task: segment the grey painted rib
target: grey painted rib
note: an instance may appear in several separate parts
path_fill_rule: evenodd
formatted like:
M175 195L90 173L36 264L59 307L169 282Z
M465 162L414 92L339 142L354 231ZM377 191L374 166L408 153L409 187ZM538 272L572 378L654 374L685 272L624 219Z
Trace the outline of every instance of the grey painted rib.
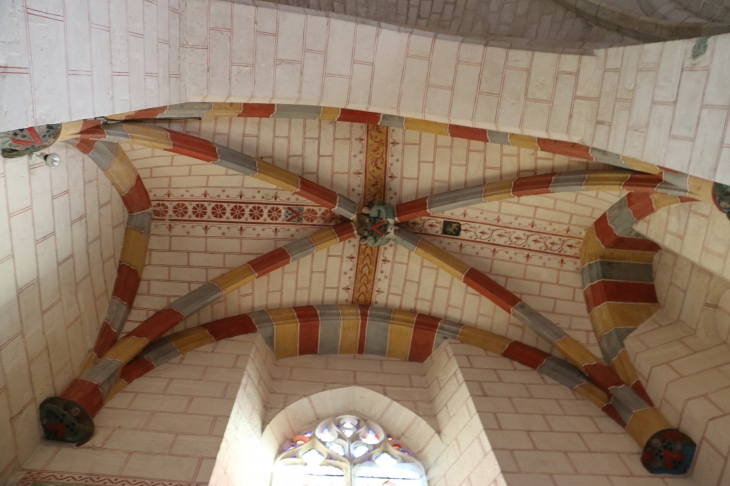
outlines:
M557 357L551 356L544 361L537 369L537 371L572 389L586 382L587 378L578 368Z
M150 232L152 219L153 215L153 211L150 209L142 212L129 215L127 221L126 225L128 228L132 228L144 234L148 237L150 236Z
M581 275L584 289L595 282L602 280L614 280L652 283L654 280L653 276L652 263L647 263L625 262L605 260L597 260L587 264L581 268Z
M319 354L328 355L335 355L339 353L339 347L342 323L342 317L339 307L331 305L323 305L319 306L315 306L319 314L320 320Z
M82 379L96 383L100 385L110 376L116 373L116 372L124 364L120 361L113 360L106 358L102 358L82 376Z
M248 314L248 315L254 322L257 328L257 332L261 335L265 342L271 349L273 352L274 348L274 324L269 314L264 311L256 311Z
M398 227L396 230L396 235L394 239L395 242L403 246L412 252L415 250L421 238L408 230L402 227Z
M688 191L677 187L672 184L665 182L663 182L657 185L656 191L661 193L669 195L678 196L688 196Z
M245 175L253 175L258 173L258 162L255 158L238 151L229 148L216 143L215 145L217 149L219 160L212 163Z
M433 343L432 352L436 351L441 345L442 344L450 339L450 338L442 334L437 333L435 336L434 342Z
M394 128L398 128L403 129L405 124L405 118L401 116L384 114L381 116L380 125Z
M568 335L552 322L523 302L520 302L512 308L512 315L523 324L548 342L553 343L567 336Z
M596 162L598 162L618 167L628 169L632 169L622 161L620 155L600 149L591 146L590 153Z
M106 397L109 393L112 387L116 381L117 379L116 375L110 375L105 379L103 383L99 384L100 391L102 395L102 396Z
M167 338L161 338L148 346L140 355L142 357L151 362L156 367L181 355L179 351Z
M585 190L584 187L589 171L573 171L571 172L560 173L554 176L550 186L550 191L555 193L562 192L572 192Z
M322 108L318 106L304 105L281 104L277 104L275 111L271 118L280 118L303 119L316 119L320 116Z
M606 215L609 223L614 230L615 233L620 236L641 237L638 233L633 230L633 227L637 222L633 214L628 207L627 198L623 197L606 211Z
M672 186L676 190L683 191L685 196L689 191L689 176L690 175L676 172L669 172L665 171L663 174L664 181L659 185L657 189L664 192L664 186Z
M428 197L427 204L428 209L432 214L460 208L477 204L484 202L483 199L484 185L478 185L438 194Z
M439 324L437 331L437 335L440 334L444 336L444 339L457 339L460 332L464 325L451 321L446 320L442 320Z
M109 141L118 142L124 142L129 141L132 139L124 127L125 123L102 123L101 128L106 132L106 136L105 140Z
M387 356L387 350L390 322L392 314L392 309L376 308L371 307L368 311L364 353L367 354L383 356Z
M315 252L315 246L311 239L307 237L304 237L287 244L283 248L288 252L291 257L292 262Z
M505 145L510 145L509 136L507 132L488 130L488 139L490 143L493 143Z
M179 312L187 317L199 310L219 299L223 292L218 286L212 283L206 283L174 301L169 307Z
M357 203L354 201L338 193L337 206L333 211L335 213L345 217L348 219L352 219L356 216L357 212Z
M614 407L624 422L627 423L633 414L638 410L652 408L629 387L625 385L621 386L612 388L609 390L612 396L610 404Z
M177 104L169 106L165 113L161 114L158 118L164 119L173 118L201 118L209 113L213 109L213 104L209 102L187 102L185 103Z
M114 143L102 142L95 143L92 151L88 155L96 164L101 170L106 171L110 166L112 161L116 156L117 145Z
M599 345L605 362L610 364L625 347L624 342L627 336L631 334L636 329L633 327L620 327L612 329L599 338Z
M109 323L112 328L118 335L122 330L130 312L131 303L128 305L115 296L110 299L106 315L104 320Z

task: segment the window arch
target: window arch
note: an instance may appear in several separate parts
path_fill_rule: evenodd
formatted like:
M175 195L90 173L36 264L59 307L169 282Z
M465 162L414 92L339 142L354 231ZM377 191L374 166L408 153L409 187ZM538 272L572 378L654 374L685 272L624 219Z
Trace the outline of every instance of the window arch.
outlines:
M283 452L276 459L270 486L427 486L425 469L403 443L385 432L377 423L352 415L340 415L323 421L313 430L306 431L286 442L282 447Z

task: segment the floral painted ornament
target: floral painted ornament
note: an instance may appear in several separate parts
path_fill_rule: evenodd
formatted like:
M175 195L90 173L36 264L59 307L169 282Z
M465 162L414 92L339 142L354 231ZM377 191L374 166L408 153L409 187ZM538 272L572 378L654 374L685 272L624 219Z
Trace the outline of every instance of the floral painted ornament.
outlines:
M693 461L697 446L686 434L674 429L667 429L655 433L649 440L646 445L641 457L641 462L648 471L653 474L661 474L684 475L688 473Z
M60 135L62 124L48 124L34 127L12 130L13 131L0 132L0 156L7 158L15 158L25 156L41 150L50 146L57 140Z

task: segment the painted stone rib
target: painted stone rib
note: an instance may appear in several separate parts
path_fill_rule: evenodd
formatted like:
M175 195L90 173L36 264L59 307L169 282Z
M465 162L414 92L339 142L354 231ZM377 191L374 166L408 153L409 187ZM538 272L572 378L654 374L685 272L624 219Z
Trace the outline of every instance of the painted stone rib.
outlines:
M583 191L586 180L591 171L575 171L573 172L561 173L555 174L549 188L550 192L558 193L559 192L570 192Z
M414 252L419 243L421 238L409 231L401 231L398 229L396 229L395 241L409 250L409 251Z
M257 332L261 335L267 345L270 349L274 350L274 323L270 315L265 311L257 311L247 314L250 316L257 328Z
M447 339L458 339L459 332L465 326L462 324L447 320L442 320L439 325L437 333L443 335Z
M631 228L638 222L635 218L632 211L628 207L626 198L623 198L608 209L606 213L610 226L612 227L617 235L640 237L640 235Z
M102 171L107 171L116 157L116 153L118 145L114 143L104 142L97 142L94 146L92 151L88 153L88 155Z
M653 266L649 263L603 260L597 260L584 265L581 269L581 276L584 288L599 280L616 280L640 282L653 282Z
M366 336L365 339L365 353L383 356L387 354L389 328L392 315L392 311L389 309L371 307L368 312Z
M354 201L342 195L338 194L337 205L333 212L349 219L353 219L357 214L357 203Z
M307 105L276 104L276 109L271 118L309 119L317 119L320 115L322 108L318 106Z
M109 376L115 374L117 370L119 370L123 364L122 362L105 358L102 358L80 378L84 380L99 384L103 383Z
M287 244L283 247L288 253L291 257L291 261L295 261L306 256L315 252L315 246L311 239L307 238L301 238L299 239Z
M342 314L340 308L336 306L331 306L322 305L315 306L319 314L320 322L319 349L319 353L325 355L334 355L339 353L339 347L342 324Z
M510 145L509 134L510 133L497 131L488 130L488 138L490 143L494 143L504 145Z
M186 318L192 314L217 300L223 295L223 291L216 285L211 283L206 283L196 289L174 301L169 307L179 312Z
M181 355L181 354L171 341L166 338L161 338L148 346L139 356L148 360L157 367L166 362L176 358Z
M380 121L380 125L394 128L398 128L403 129L405 125L405 118L400 116L394 115L382 114Z
M537 368L537 371L572 389L586 382L587 378L578 368L556 357L552 356L545 360L545 362Z
M598 162L622 168L627 169L631 169L631 167L625 163L624 163L619 154L614 153L593 147L592 146L590 152L596 162Z
M148 210L134 214L129 214L126 225L128 228L132 228L144 234L149 238L153 214L152 210Z
M245 175L252 176L258 173L258 163L255 158L240 152L218 144L215 144L220 159L212 163L218 165Z
M533 309L524 302L520 302L512 308L511 314L518 320L549 343L553 343L558 340L568 335L549 320Z
M187 102L179 104L170 105L163 115L159 118L202 118L212 111L213 107L213 103L209 102Z
M427 203L429 212L433 214L477 204L483 202L483 191L484 185L474 186L438 194L430 196Z
M104 321L108 323L117 334L117 335L121 332L131 310L129 306L116 297L112 297L110 300L106 315Z
M599 340L599 345L605 362L610 364L625 347L624 344L624 340L637 328L631 327L616 327L604 334Z
M624 422L628 423L633 414L640 410L653 408L643 400L629 387L625 385L624 386L616 387L610 390L612 397L611 403L618 412Z

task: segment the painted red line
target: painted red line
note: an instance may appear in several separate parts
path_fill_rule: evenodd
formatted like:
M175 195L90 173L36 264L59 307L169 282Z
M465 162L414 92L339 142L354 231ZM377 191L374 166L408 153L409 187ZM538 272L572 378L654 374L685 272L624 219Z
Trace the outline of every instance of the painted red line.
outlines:
M416 317L414 324L408 358L409 361L424 362L432 353L437 330L442 319L431 316L418 313Z
M395 214L399 222L405 222L416 218L430 215L428 208L428 197L424 197L422 198L407 202L398 204L395 207Z
M380 121L381 117L380 113L369 112L342 108L338 117L337 121L369 124L378 125Z
M532 176L515 178L511 191L514 196L519 196L536 195L550 193L550 187L555 176L555 173L551 173Z
M463 280L466 284L493 302L504 310L511 313L511 309L517 304L521 302L519 298L491 279L474 268L469 268L465 274Z
M449 133L451 137L480 141L485 142L489 142L488 137L488 133L486 129L476 128L449 124L448 129Z
M359 331L358 340L357 354L364 354L367 329L369 306L365 305L359 305L360 321L360 327Z
M236 117L253 117L270 118L275 111L277 105L273 104L244 103L242 111Z
M258 278L286 265L291 262L291 255L283 248L277 248L252 260L248 263Z
M170 130L164 130L168 133L172 146L168 151L200 160L206 162L214 162L219 160L219 156L215 145L211 142L197 137Z
M512 341L503 352L502 356L532 368L536 369L546 361L551 355L541 350L517 341Z
M167 307L155 313L129 333L128 336L149 340L151 342L157 339L177 325L184 318L183 314L172 308Z
M293 308L296 315L299 321L299 355L310 354L318 354L319 350L319 343L320 325L319 314L317 310L314 306L301 306Z
M252 319L247 314L243 314L217 320L200 326L206 329L215 340L218 341L232 337L250 333L257 332L257 327Z
M314 202L329 209L336 209L338 196L336 192L326 188L307 179L300 177L299 182L299 189L293 192L294 193Z
M88 412L91 417L94 417L103 406L103 396L98 385L90 381L75 378L61 395L64 398L77 402Z
M594 159L590 152L590 147L586 145L563 141L541 138L537 138L538 145L541 151L553 153L586 160L593 161Z
M585 300L589 314L597 307L606 303L620 303L653 304L658 303L655 287L653 282L643 282L600 280L588 286L584 291Z

